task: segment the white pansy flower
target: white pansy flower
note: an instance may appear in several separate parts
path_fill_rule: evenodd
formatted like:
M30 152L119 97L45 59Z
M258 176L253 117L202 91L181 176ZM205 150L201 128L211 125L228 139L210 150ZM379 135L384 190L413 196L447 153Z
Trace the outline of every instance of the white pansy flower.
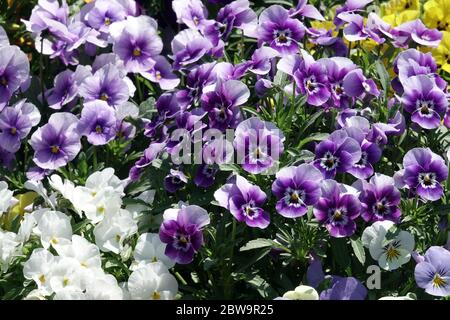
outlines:
M28 295L23 298L23 300L47 300L45 296L44 296L40 290L36 289L34 290L32 290Z
M366 228L363 233L362 238L363 245L368 248L371 255L374 260L377 260L380 267L386 270L394 270L398 268L409 261L415 245L414 237L409 232L396 230L392 221L385 220L376 222L371 226Z
M154 262L160 261L164 263L168 268L172 268L175 264L170 258L165 255L166 244L160 241L159 234L155 233L142 233L138 239L135 247L134 256L135 262L133 267L131 268L136 269L138 265Z
M63 288L57 292L53 298L53 300L87 300L86 294L80 289L74 288Z
M60 193L61 195L72 203L74 203L74 198L75 184L69 180L65 180L63 181L61 177L55 174L54 174L48 178L49 183L51 187ZM81 217L81 211L78 211L76 207L75 208L77 212Z
M283 296L283 298L291 300L319 300L319 296L316 290L312 287L304 285L297 286L294 290L286 292Z
M117 214L107 217L94 227L94 234L96 243L100 250L107 252L111 251L118 254L123 250L123 243L125 239L136 233L138 229L136 221L132 217L131 213L121 208Z
M24 277L27 279L32 280L37 284L39 293L45 296L51 294L53 290L51 289L49 280L51 276L51 272L57 261L56 257L46 249L38 248L33 251L29 259L25 262L23 270Z
M13 192L9 190L8 191L8 186L6 182L2 181L0 181L0 217L1 217L3 213L7 211L10 206L12 205L13 199Z
M74 199L75 203L74 206L78 208L77 210L83 211L87 218L94 224L96 224L101 221L107 216L116 214L122 206L122 200L119 194L112 189L106 189L98 191L94 191L91 189L84 187L76 187L74 193Z
M94 244L90 242L83 237L77 235L73 235L71 241L72 242L63 241L62 243L54 245L55 249L60 257L73 258L78 261L81 267L89 269L94 269L101 268L101 260L99 248Z
M98 171L90 175L86 181L85 187L95 192L99 192L107 188L111 188L112 190L122 196L125 187L124 182L114 175L114 168L107 168L101 171Z
M174 276L170 274L166 266L161 262L156 262L154 263L147 264L136 270L130 275L127 286L131 299L146 300L169 300L174 299L178 290L178 284Z
M81 269L80 265L78 261L72 258L62 258L62 256L52 268L49 281L51 289L56 293L62 290L68 290L77 291L84 290L83 285L83 273Z
M49 196L47 191L41 181L31 180L29 180L25 182L24 187L30 190L35 192L42 197L49 206L53 209L55 209L57 204L56 195L55 193Z
M43 247L47 248L51 245L56 245L63 239L71 240L72 234L72 228L70 222L70 218L65 214L61 212L57 211L45 211L42 215L38 222L38 226L37 227L40 233L41 241Z
M93 280L87 283L85 295L88 300L123 300L123 292L119 285L118 285L117 281L115 277L111 275L103 273L103 275L96 276Z
M0 229L0 272L6 272L13 258L21 253L22 243L18 239L17 234L11 232L5 231Z

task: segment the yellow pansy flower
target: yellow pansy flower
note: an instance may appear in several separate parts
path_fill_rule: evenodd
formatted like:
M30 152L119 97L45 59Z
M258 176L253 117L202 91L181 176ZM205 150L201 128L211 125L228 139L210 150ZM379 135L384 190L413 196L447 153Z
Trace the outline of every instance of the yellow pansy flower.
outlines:
M412 21L418 19L421 13L417 10L406 10L401 12L385 15L383 15L382 18L385 22L389 23L393 27L395 27L409 21Z
M399 14L405 11L413 10L414 11L418 11L420 8L420 1L418 0L392 0L382 5L382 10L384 14L384 15Z
M437 48L432 49L432 54L436 61L437 65L441 67L445 71L450 73L450 32L443 32L443 36L442 40L440 44Z
M425 24L430 28L436 28L441 31L450 31L450 0L428 0L424 5L424 13L423 20Z

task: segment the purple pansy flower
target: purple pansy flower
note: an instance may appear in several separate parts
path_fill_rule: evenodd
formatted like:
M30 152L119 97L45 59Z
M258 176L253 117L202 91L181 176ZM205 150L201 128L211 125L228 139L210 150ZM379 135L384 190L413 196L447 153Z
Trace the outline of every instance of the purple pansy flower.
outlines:
M278 213L285 217L292 218L296 218L306 214L308 206L316 204L321 195L320 184L323 178L322 174L313 166L309 164L300 164L302 165L282 168L276 175L276 179L272 185L272 192L277 197L278 201L276 205L276 209Z
M317 64L318 63L324 64L326 69L329 88L329 90L331 93L331 98L332 106L339 108L347 108L352 106L352 100L350 96L345 93L343 81L346 75L351 71L356 69L357 67L350 59L342 57L333 57L331 58L326 58L318 60Z
M367 290L365 286L359 281L353 277L347 277L333 276L332 279L330 288L321 292L320 296L320 300L365 300L367 296Z
M106 102L111 106L117 106L126 102L130 96L130 91L126 81L122 77L120 72L113 64L108 64L96 71L93 75L86 78L79 87L79 93L87 102L95 100L102 100Z
M281 155L284 149L283 143L285 138L281 131L272 123L263 121L256 117L252 117L240 123L237 127L235 132L234 147L236 148L239 160L242 164L243 169L250 173L257 174L267 170L272 167Z
M145 72L152 68L155 64L154 58L161 53L163 46L162 40L157 33L157 22L153 19L147 16L140 16L138 17L129 17L124 21L113 24L110 28L110 33L113 39L113 52L116 53L123 62L126 70L134 73Z
M304 37L306 30L303 24L297 19L290 18L288 10L279 5L272 5L261 13L259 18L258 37L259 41L267 43L271 47L283 55L294 54L298 52L299 48L299 41Z
M0 114L0 143L3 149L9 152L14 153L20 149L21 142L30 132L33 126L35 126L40 122L41 116L38 109L33 104L24 102L26 100L22 100L11 107L6 107Z
M448 175L448 169L443 158L440 156L434 153L428 148L415 148L408 151L403 158L403 164L404 170L400 176L401 180L413 191L417 192L418 195L427 200L434 201L439 200L443 194L443 189L440 183L446 180Z
M193 261L194 255L200 248L203 243L203 236L202 229L211 222L207 211L200 207L195 205L190 205L177 209L169 209L164 212L164 220L160 227L159 234L161 241L167 244L165 251L165 254L175 262L181 264L187 264Z
M367 32L372 40L380 44L385 42L385 38L391 39L394 37L391 33L392 28L390 24L386 22L375 13L373 12L369 12L366 28Z
M409 44L410 40L412 40L419 45L431 47L437 47L442 39L443 33L435 29L428 29L419 18L418 20L410 21L406 22L392 29L392 35L394 36L395 40L394 44L400 47L405 47Z
M319 222L320 223L325 225L331 236L336 237L345 237L350 236L356 231L356 223L353 221L360 215L361 205L356 195L356 190L348 186L342 185L333 180L324 180L321 184L321 196L317 203L314 206L314 215Z
M174 69L178 70L200 60L203 56L207 54L212 47L212 43L208 39L201 35L198 31L190 29L186 29L178 33L174 38L171 43L172 53L173 54L172 58L174 61Z
M12 96L21 86L24 83L28 80L30 68L27 56L16 46L5 46L0 48L0 111L7 105L9 100Z
M270 72L272 66L272 62L271 64L272 59L278 56L278 52L270 47L262 47L255 50L253 54L249 63L248 70L258 75L264 75Z
M48 123L36 130L31 137L30 143L35 152L33 160L38 166L44 169L56 169L65 165L76 157L81 148L80 136L77 130L77 126L78 120L75 115L68 113L54 113L49 118Z
M109 27L112 23L125 20L127 14L122 6L114 1L108 0L96 0L91 7L84 17L87 25L101 32L106 33L109 31Z
M334 131L327 139L322 141L316 146L315 151L316 156L314 162L313 161L314 166L320 170L326 179L331 179L338 173L345 173L357 163L361 158L361 148L359 143L355 139L351 138L344 129Z
M373 222L387 220L392 221L396 223L399 222L401 216L401 212L399 207L401 198L400 191L395 187L394 178L378 173L371 178L369 182L362 180L357 181L353 186L357 188L360 192L359 198L362 204L361 217L367 222Z
M345 89L346 94L352 97L360 97L366 94L369 94L377 97L380 93L375 83L372 79L367 79L364 75L361 69L355 69L348 73L345 77L343 81L344 91Z
M325 21L325 19L322 15L314 5L307 4L307 0L299 0L295 8L290 9L289 12L290 17L294 17L294 16L298 15L309 18L318 20Z
M219 168L217 164L201 164L198 168L196 174L194 178L194 183L198 186L203 188L207 188L213 185L215 180L215 176L216 174L219 170Z
M81 117L78 123L78 130L80 134L87 137L88 142L94 145L104 145L115 138L116 134L115 130L116 120L114 109L105 102L100 100L85 103L81 112Z
M33 9L29 21L25 20L22 20L26 27L28 31L34 33L32 34L37 34L46 29L49 28L48 20L52 20L57 21L63 24L67 23L69 12L69 8L65 0L60 4L60 1L56 0L40 0L37 5Z
M54 87L51 89L46 91L46 98L50 108L55 109L60 109L64 106L73 102L78 95L79 86L83 82L85 78L91 75L89 68L82 66L78 66L75 72L70 70L66 70L58 74L55 78L54 83Z
M164 178L164 189L171 193L174 193L185 186L188 180L186 176L183 172L179 170L171 169L169 174Z
M167 59L162 56L154 57L155 64L149 71L145 72L141 72L141 75L145 78L155 83L158 83L162 90L171 90L178 86L180 80L173 72L172 66L170 64Z
M12 168L12 163L15 158L15 154L7 151L0 146L0 166L10 169Z
M217 83L215 90L206 93L202 95L201 101L203 109L208 112L209 122L210 128L215 128L223 131L228 128L235 128L240 121L242 116L239 107L247 101L250 95L249 90L245 84L237 80L229 80L221 83Z
M407 111L411 114L411 120L426 129L432 129L437 128L440 124L441 118L444 114L448 106L448 101L445 93L441 89L437 87L435 81L424 75L418 75L406 79L403 84L404 89L404 93L401 99L405 109Z
M257 227L263 229L269 225L270 221L270 217L268 213L262 209L262 207L266 201L267 198L265 193L257 186L251 184L244 178L238 175L233 177L221 188L214 193L214 198L219 204L221 206L229 210L234 217L240 222L244 222L251 227Z
M419 287L424 289L429 295L444 297L450 295L450 251L442 247L433 246L428 249L423 258L423 261L418 263L415 268L415 272L414 273L416 282Z
M338 29L341 26L345 23L341 18L341 15L345 15L349 13L355 13L359 11L364 8L367 4L371 3L374 0L347 0L344 4L344 5L337 7L336 10L333 22Z
M327 75L325 65L319 62L315 62L313 57L303 50L301 50L303 59L298 67L293 74L296 85L302 94L307 95L307 102L312 105L317 106L323 105L329 98L331 94L328 85Z
M144 154L135 164L130 170L129 175L130 180L133 181L137 181L139 178L143 170L153 162L159 155L164 149L165 145L165 143L157 143L155 142L150 144L148 148L144 150Z
M173 0L172 3L172 8L176 15L177 19L177 23L187 25L191 29L198 30L202 30L208 22L207 18L208 12L201 0Z

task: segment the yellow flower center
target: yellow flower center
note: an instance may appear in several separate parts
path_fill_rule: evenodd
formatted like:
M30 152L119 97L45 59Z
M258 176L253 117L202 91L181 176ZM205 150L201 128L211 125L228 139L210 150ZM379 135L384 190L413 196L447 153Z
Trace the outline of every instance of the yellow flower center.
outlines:
M109 18L105 18L104 23L107 27L108 26L111 24L111 20Z
M7 86L8 85L8 81L5 77L1 77L0 79L0 83L4 86Z
M10 130L10 132L13 136L14 135L17 133L17 129L14 127L13 126Z
M152 299L155 300L160 300L161 296L161 294L159 292L155 291L154 291L152 295Z
M102 130L103 131L101 126L99 125L97 125L95 129L96 132L100 134L101 132L102 134Z
M141 56L141 50L138 48L137 48L133 50L133 56L137 57Z
M103 93L100 97L101 100L106 101L110 98L109 97L106 93Z
M56 154L58 154L60 150L60 148L58 146L54 145L52 146L51 147L51 153Z
M38 276L40 277L38 278L41 283L41 284L45 283L46 279L44 275L40 275L42 276Z
M157 80L161 80L162 78L161 73L158 71L156 71L155 76Z
M386 252L386 256L388 261L393 261L391 260L398 259L400 257L400 253L395 247L391 246L390 245Z
M433 285L433 286L438 287L442 287L446 285L447 284L446 280L441 277L439 276L441 275L436 274L433 279L432 281Z
M63 281L63 286L66 287L69 283L69 279L68 278L64 278Z

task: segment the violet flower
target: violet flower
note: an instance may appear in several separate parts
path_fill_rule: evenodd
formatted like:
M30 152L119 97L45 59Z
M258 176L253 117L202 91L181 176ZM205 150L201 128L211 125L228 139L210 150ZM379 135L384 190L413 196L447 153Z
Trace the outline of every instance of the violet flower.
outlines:
M213 185L215 181L215 177L217 173L219 170L219 168L217 164L201 164L198 168L196 174L194 178L194 183L198 186L206 189Z
M157 32L157 22L153 19L147 16L132 17L130 16L124 21L115 23L110 27L110 31L113 41L113 52L116 53L123 62L126 70L134 73L145 72L151 69L156 63L154 58L162 52L163 45L162 41Z
M321 106L329 99L331 94L329 89L327 75L325 67L322 63L314 61L314 58L305 51L301 50L303 59L301 63L294 73L294 78L297 87L303 95L307 95L307 103L316 106Z
M78 123L77 129L80 134L87 137L88 142L94 145L104 145L115 138L116 134L115 130L116 120L114 109L108 105L105 101L98 100L86 103L85 103L81 112L81 117Z
M193 261L195 253L198 251L203 243L203 236L202 229L210 223L210 219L207 211L200 207L195 205L188 205L190 206L185 206L180 209L169 209L165 211L163 216L164 220L160 227L159 234L161 242L166 243L165 254L175 262L181 264L187 264Z
M339 184L333 180L324 180L321 184L321 197L315 205L313 211L314 215L320 224L324 224L332 237L350 237L356 231L356 223L353 221L360 215L361 205L356 195L356 190L351 190L354 188Z
M360 192L359 198L362 204L361 217L367 222L372 222L388 220L398 223L401 217L401 212L399 207L401 198L400 191L395 187L394 178L378 173L371 178L369 182L362 180L357 181L353 186L357 188Z
M177 19L177 23L187 25L190 29L199 30L203 30L207 22L208 12L206 8L203 4L201 0L172 0L172 8L176 15Z
M258 38L260 42L264 42L283 55L294 54L298 52L299 48L299 41L304 37L306 30L303 24L297 19L290 18L288 10L279 5L272 5L261 13L259 17Z
M126 82L122 77L120 72L113 64L107 64L107 65L96 71L93 75L86 78L81 84L79 88L79 93L87 102L95 100L102 100L106 102L111 106L117 106L126 102L130 96L130 91Z
M35 126L40 122L41 116L39 111L33 104L25 102L23 99L11 107L6 107L0 114L0 143L3 149L9 152L14 153L20 150L21 142L30 132L33 126Z
M227 183L214 193L214 197L221 207L223 207L230 211L233 216L240 222L244 222L249 226L264 229L270 224L270 216L262 207L266 201L267 198L265 193L257 186L251 184L244 178L238 175L231 178Z
M426 75L418 75L406 79L403 84L404 88L404 93L401 100L405 110L411 114L411 120L426 129L433 129L439 127L441 119L448 107L448 101L445 93L441 89L437 87L435 82Z
M437 47L442 39L443 33L435 29L428 29L419 18L418 20L410 21L406 22L392 29L392 34L395 38L394 44L400 47L405 47L409 44L410 40L412 40L419 45L431 47Z
M432 246L426 252L424 256L424 260L416 265L414 274L417 285L422 288L429 294L435 296L444 297L450 295L450 251L442 247Z
M171 193L174 193L185 186L188 180L186 176L182 171L178 170L171 169L169 174L164 178L164 189Z
M359 161L361 157L361 148L358 142L349 136L344 129L334 131L327 139L322 141L316 146L315 151L316 156L314 162L313 161L314 166L320 170L325 178L328 179L334 178L337 173L345 173Z
M17 46L5 46L0 48L0 112L7 105L9 100L12 96L21 86L24 83L28 80L30 69L28 58Z
M406 153L403 159L403 163L404 171L400 175L401 181L406 184L410 190L414 191L425 200L435 201L440 199L442 196L444 191L440 183L446 180L448 175L448 169L443 158L440 156L434 153L428 148L413 148Z
M173 72L172 66L170 64L167 59L162 56L154 57L155 64L149 71L140 73L143 77L155 83L158 83L162 90L171 90L178 86L180 80Z
M276 205L276 209L278 213L285 217L292 218L300 217L306 214L308 206L316 204L319 199L321 194L320 183L322 181L323 177L319 170L310 164L300 164L302 165L282 168L276 175L276 179L272 185L272 192L277 197L278 201Z
M354 277L347 277L333 276L330 288L321 292L320 295L320 300L365 300L367 296L367 290L363 284Z
M176 35L172 41L171 45L174 63L174 69L177 70L184 68L196 62L206 55L212 47L212 43L208 39L201 35L197 30L187 29L180 32Z
M76 157L81 148L80 136L76 128L77 128L78 119L72 113L54 113L49 118L48 123L36 130L31 137L30 143L35 152L33 160L37 165L43 169L56 169L65 165Z
M236 80L229 80L222 83L217 83L215 91L208 92L202 95L201 104L203 109L208 112L209 122L210 128L215 128L223 131L228 128L235 128L240 121L242 116L239 107L247 101L250 95L249 90L245 84Z
M322 21L325 21L325 18L323 16L314 5L307 4L307 0L299 0L295 8L290 9L289 12L289 16L291 17L295 17L296 15Z
M75 101L75 100L78 95L79 85L83 82L85 78L91 75L89 68L82 66L78 66L75 72L68 69L60 73L55 77L54 82L54 87L46 91L45 95L50 108L59 110L64 106L71 103Z
M125 20L127 14L122 6L118 3L114 1L108 0L96 0L92 6L86 14L84 18L88 26L89 26L99 31L104 33L108 33L110 25L115 22Z
M274 165L281 155L284 149L283 143L285 138L281 131L273 124L269 122L263 121L256 117L252 117L240 123L237 127L235 133L234 146L237 150L238 158L241 157L239 161L242 165L243 169L250 173L257 174L268 170Z
M362 69L355 69L347 74L343 81L344 90L346 94L352 97L361 97L366 94L372 95L376 97L379 96L380 92L377 87L375 83L372 79L367 79L363 74Z

